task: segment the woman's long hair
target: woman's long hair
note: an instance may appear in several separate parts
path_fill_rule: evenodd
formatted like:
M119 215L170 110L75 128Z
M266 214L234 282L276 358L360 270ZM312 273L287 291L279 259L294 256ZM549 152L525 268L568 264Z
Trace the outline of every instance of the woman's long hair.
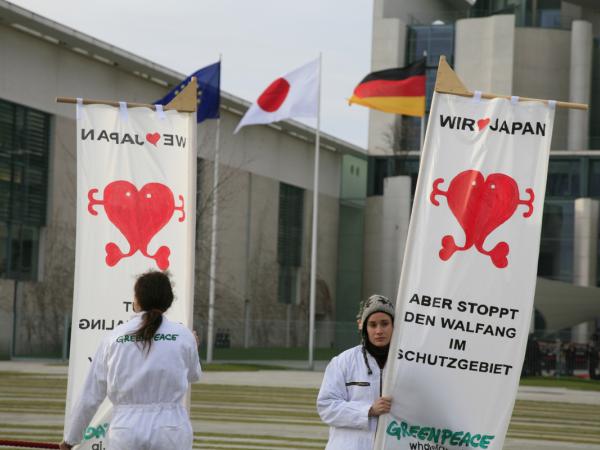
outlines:
M136 341L142 341L142 350L150 350L154 336L161 324L163 319L162 315L172 304L174 297L170 280L167 273L152 270L143 274L138 277L134 286L134 292L138 305L144 313L142 319L142 324L139 329L135 331Z

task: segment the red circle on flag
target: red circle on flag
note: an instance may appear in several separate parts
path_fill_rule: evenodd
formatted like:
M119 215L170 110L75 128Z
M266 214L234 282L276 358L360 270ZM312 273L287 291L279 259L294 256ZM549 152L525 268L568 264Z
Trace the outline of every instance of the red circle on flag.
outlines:
M257 101L257 103L261 109L267 112L274 112L280 107L285 100L290 90L290 85L288 81L283 78L279 78L270 84L264 92L260 96Z

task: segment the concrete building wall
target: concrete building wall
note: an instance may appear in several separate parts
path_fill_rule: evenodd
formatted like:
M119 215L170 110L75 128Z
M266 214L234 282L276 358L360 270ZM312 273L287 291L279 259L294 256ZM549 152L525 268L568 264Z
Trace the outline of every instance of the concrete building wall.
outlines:
M74 106L56 103L56 96L63 96L118 100L122 99L133 102L151 102L163 96L165 92L164 87L122 70L55 44L4 25L0 25L0 59L3 63L0 73L0 98L38 109L53 114L70 118L74 118Z
M0 359L8 359L11 355L11 348L13 328L13 302L14 282L11 280L0 279Z
M589 198L579 198L575 200L574 210L575 214L573 265L573 281L575 285L582 286L595 286L597 278L598 244L600 213L600 200ZM596 331L595 320L591 320L583 323L572 328L572 340L581 343L589 343L592 334Z
M582 10L583 10L582 6L571 3L567 1L563 1L560 6L561 12L561 24L568 24L572 20L576 20L581 19Z
M590 104L592 87L593 47L593 31L591 22L583 20L573 20L571 28L571 43L570 50L569 101L577 103ZM589 111L569 109L568 134L568 150L589 149L589 126L590 118Z
M406 62L407 32L410 25L430 24L436 20L451 22L465 13L468 4L464 2L455 2L451 9L445 1L439 0L404 0L400 2L393 0L374 0L372 55L371 67L373 71L394 67L404 66ZM400 118L396 115L370 110L369 115L369 136L368 147L370 155L388 155L393 153L393 134L398 125Z
M308 276L310 268L310 243L314 153L314 141L298 138L273 127L259 126L247 127L234 136L233 131L241 116L222 109L220 144L221 150L216 326L229 328L232 345L242 345L244 333L244 309L249 298L255 327L262 319L261 328L251 329L254 344L280 345L284 338L281 324L289 318L294 324L292 344L304 345L308 304ZM0 28L0 98L52 114L52 125L49 164L47 226L41 230L43 243L40 248L40 279L36 282L19 282L17 319L17 355L62 356L66 318L71 314L75 241L76 153L74 105L56 104L55 97L60 96L151 102L166 94L166 87L144 79L113 65L109 65L3 24ZM318 279L321 287L317 308L317 321L333 320L336 284L340 173L343 150L335 152L321 148ZM304 257L301 270L301 303L292 306L290 315L286 306L277 303L278 266L277 261L277 244L279 189L280 181L305 189L304 217L305 221ZM196 265L196 297L195 318L202 322L207 312L212 184L212 173L217 121L208 121L198 127L199 155L203 158L200 183L198 233ZM9 356L12 337L13 281L0 279L0 358ZM333 331L322 325L316 345L329 345ZM250 253L246 253L248 240Z
M589 37L582 40L574 39L571 30L573 20L584 20L592 24L594 40L600 36L600 12L595 0L562 1L560 29L515 27L515 16L510 15L463 19L456 22L454 68L468 89L500 94L569 101L573 90L571 73L573 64L582 65L573 55L571 44L583 53L582 41L589 47ZM412 23L428 24L427 18L444 20L444 10L452 23L459 16L461 9L458 2L464 7L468 2L440 1L414 1L374 0L373 70L384 68L383 61L390 67L397 50L394 46L400 43L403 49L406 45L406 31ZM365 213L365 233L364 295L387 286L383 272L387 249L385 239L388 232L384 224L386 205L384 195L367 198ZM386 154L385 142L381 143L381 130L390 129L390 122L385 123L386 117L371 113L369 133L369 153ZM556 112L552 150L567 150L568 110L559 108ZM568 230L559 245L563 247L570 245L568 239L573 238L578 251L589 252L591 248L597 249L597 233L595 242L584 241L581 231L572 236ZM554 285L542 291L543 298L536 300L536 305L552 300L552 293L557 289ZM590 254L577 263L586 271L586 280L595 279L588 266ZM580 300L591 293L578 292L565 283L564 292ZM401 26L402 31L395 43L393 36ZM564 313L558 306L552 304L551 309ZM575 150L587 150L588 147L579 145ZM597 134L592 123L590 135ZM579 335L582 340L589 329Z
M278 302L278 281L277 242L280 181L239 170L222 167L223 181L219 194L217 277L215 313L215 328L229 329L232 346L243 346L245 322L244 308L250 307L250 345L282 345L286 340L287 305ZM318 289L316 311L317 321L326 322L334 320L337 267L337 238L339 223L339 199L321 194L319 201L317 280ZM312 190L305 190L304 197L302 260L300 270L300 298L297 304L290 305L289 318L291 325L290 346L304 345L307 341L306 324L308 311L312 212ZM210 246L211 215L207 213L202 215L199 233L200 249L197 258L198 270L196 292L195 315L198 324L206 321L208 306L208 250ZM333 332L328 323L317 330L317 345L330 346ZM212 186L212 163L206 163L203 189ZM210 194L205 191L203 195L204 201L211 204Z
M468 89L507 95L511 95L513 90L513 67L515 63L515 19L513 15L500 15L477 19L466 19L457 21L455 35L455 70Z
M412 24L430 24L436 20L440 20L448 22L454 21L458 17L465 16L469 6L464 0L404 0L400 1L394 0L374 0L375 10L379 17L393 17L402 19L405 23Z
M460 2L428 0L424 1L412 0L397 2L390 0L375 0L374 7L372 70L403 65L405 61L407 30L411 24L427 24L437 19L456 23L454 66L456 72L469 89L506 95L514 95L568 101L575 101L580 97L570 85L581 86L580 80L571 80L574 67L580 65L573 57L571 46L573 20L586 20L594 31L600 27L600 10L585 3L561 2L561 29L515 27L515 15L499 15L480 18L464 18L467 2ZM390 134L399 120L392 115L371 111L369 125L369 154L392 154ZM562 150L568 148L569 112L565 109L557 109L552 146L552 150ZM582 126L573 131L580 139L572 139L571 148L579 150L588 149L586 129ZM572 112L573 122L580 124L587 119L584 112ZM588 69L581 80L589 80L591 73ZM586 37L586 56L592 41ZM574 48L580 49L581 45L575 44ZM552 72L552 77L542 76Z
M49 162L47 225L41 231L39 282L18 282L16 321L17 326L15 356L62 356L65 333L65 317L70 317L73 285L76 189L76 152L74 106L56 103L56 96L67 96L106 99L122 99L139 102L150 102L164 95L165 88L112 66L5 25L0 25L0 59L3 63L0 72L0 98L52 114ZM12 331L12 293L10 303L10 318L5 316ZM3 320L1 329L8 323Z
M598 263L598 244L600 213L600 200L589 198L579 198L575 200L574 209L575 214L574 233L573 276L574 274L574 284L581 286L596 286Z
M594 30L600 30L600 12L596 9L591 8L587 8L582 8L581 15L578 17L572 17L575 19L579 19L589 21L592 25Z
M264 126L245 126L236 136L232 133L242 117L223 111L221 121L220 148L220 163L234 169L240 169L271 178L306 189L313 189L315 143L293 138L272 127ZM339 197L340 183L341 155L321 148L320 155L320 168L319 191L332 196ZM199 156L212 161L214 156L216 129L216 121L209 121L200 125L198 130Z
M365 212L365 232L364 249L365 265L363 281L363 298L367 298L370 294L378 293L395 300L401 271L408 230L411 202L411 192L410 177L404 176L385 178L384 183L384 195L368 197Z
M365 208L364 243L364 258L363 287L362 298L367 298L368 293L380 292L383 284L382 267L383 241L383 196L372 196L367 198Z
M384 17L382 10L385 2L378 0L374 0L374 16L371 65L372 71L381 70L392 67L404 66L407 30L407 24L401 19ZM392 142L390 138L398 120L398 116L370 109L369 114L369 133L368 148L370 154L392 154Z
M569 100L570 32L565 30L532 28L517 28L515 35L514 77L513 88L513 95L527 96L532 98L565 100ZM555 118L552 145L552 149L566 149L568 133L568 110L558 107ZM552 76L545 76L545 74L552 74Z
M75 121L66 117L55 115L52 119L49 161L48 196L46 225L41 231L39 258L38 282L19 282L17 293L17 307L15 313L16 333L15 356L33 355L38 356L63 356L63 347L65 336L65 323L70 320L73 291L73 276L75 256L76 184L76 164Z
M569 87L571 59L571 31L558 29L514 27L514 16L507 15L473 19L458 20L456 27L455 71L469 89L506 95L515 95L536 98L568 101L570 97ZM552 149L567 149L568 129L568 111L564 109L557 109L552 144ZM542 83L539 78L546 73L552 73L552 77L543 77Z

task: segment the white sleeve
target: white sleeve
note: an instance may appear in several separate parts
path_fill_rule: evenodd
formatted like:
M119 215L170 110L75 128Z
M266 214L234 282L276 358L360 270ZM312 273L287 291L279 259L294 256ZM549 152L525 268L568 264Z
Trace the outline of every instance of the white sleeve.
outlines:
M100 405L106 397L107 387L107 378L106 355L108 344L106 340L103 340L94 356L83 387L76 402L71 410L67 426L65 430L64 439L65 442L72 445L78 444L82 440L85 429L89 424Z
M317 400L317 409L322 421L331 426L364 429L368 429L369 425L369 418L368 413L371 406L370 402L360 401L353 401L348 398L348 392L346 388L346 380L344 376L344 368L338 358L334 358L327 367Z
M190 349L188 376L188 382L193 383L200 379L202 372L200 363L199 359L198 348L194 346Z

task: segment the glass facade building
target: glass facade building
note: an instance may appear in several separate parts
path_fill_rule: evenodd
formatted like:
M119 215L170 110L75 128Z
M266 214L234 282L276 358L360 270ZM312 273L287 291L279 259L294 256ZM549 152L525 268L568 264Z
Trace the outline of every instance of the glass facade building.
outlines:
M593 150L581 152L552 152L549 167L538 270L539 276L569 283L573 282L575 217L574 207L575 199L585 197L600 199L600 150L596 156ZM374 156L369 159L368 195L383 195L383 179L388 176L407 175L411 177L411 188L414 195L419 167L419 139L421 123L420 118L402 117L394 148L395 156ZM502 14L514 14L516 27L531 27L570 30L573 18L568 16L568 10L561 0L478 0L464 16L474 18ZM408 27L405 64L409 64L427 54L427 112L431 104L439 55L445 55L450 64L454 66L455 40L455 24L438 21L430 24L413 24ZM588 149L600 149L600 36L593 39L592 76L589 121L590 119ZM597 270L596 285L600 285L600 270ZM600 244L598 244L597 259L600 268Z
M573 282L574 217L574 207L575 199L585 197L600 199L600 151L597 157L591 152L584 156L579 155L569 156L552 156L549 165L538 267L538 276L569 283ZM383 195L383 179L392 176L406 175L411 177L411 192L414 197L419 168L419 155L397 155L388 157L369 157L368 195ZM599 230L597 260L600 268L600 232ZM596 285L600 287L600 271L597 271Z
M516 19L517 26L521 26L549 28L564 28L568 27L569 17L564 17L561 13L561 0L478 0L471 10L471 17L486 17L491 15L504 14L514 14Z
M296 304L299 300L299 270L302 263L302 244L304 208L304 190L300 188L284 183L280 183L278 225L278 256L277 260L279 265L278 284L278 302L288 304Z
M446 55L448 62L453 65L455 26L451 25L440 24L438 25L416 25L409 27L408 33L406 65L410 64L426 55L426 111L429 111L434 90L438 62L441 55ZM407 149L418 149L420 145L420 136L421 118L415 117L403 116L399 124L398 131L394 137L394 148L398 150ZM427 123L428 113L424 119L424 123Z
M454 67L455 39L455 24L437 21L432 24L413 24L408 27L405 64L410 64L427 55L426 86L426 111L429 111L433 94L438 61L441 55L445 55L450 65ZM473 18L502 14L514 14L516 27L531 27L570 30L573 18L563 11L561 0L479 0L469 11L468 16ZM589 149L600 149L600 37L595 37L593 43L591 96L590 104ZM399 121L398 129L394 136L394 150L399 151L419 149L421 118L403 116ZM426 124L428 115L426 115L424 123Z
M33 280L37 277L40 229L46 224L50 124L50 115L24 106L0 100L0 277L27 280Z

